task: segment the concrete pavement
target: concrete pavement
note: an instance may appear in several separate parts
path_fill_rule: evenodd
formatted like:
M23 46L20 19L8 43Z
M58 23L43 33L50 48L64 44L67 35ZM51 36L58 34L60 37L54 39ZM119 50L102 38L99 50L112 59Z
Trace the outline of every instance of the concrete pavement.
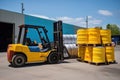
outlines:
M120 47L118 46L115 50L115 57L117 62L116 64L104 65L98 65L100 66L92 65L87 63L81 62L76 61L76 59L66 59L63 63L57 64L52 64L36 63L28 64L24 67L19 68L15 68L11 67L7 61L6 55L6 51L5 53L0 53L0 80L120 80Z

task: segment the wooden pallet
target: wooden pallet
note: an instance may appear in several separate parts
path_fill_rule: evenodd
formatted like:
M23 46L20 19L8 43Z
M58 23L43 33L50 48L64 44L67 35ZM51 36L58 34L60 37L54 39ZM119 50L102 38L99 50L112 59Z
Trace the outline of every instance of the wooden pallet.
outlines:
M91 64L93 62L89 61L83 61L83 62Z
M88 44L78 44L78 46L88 46Z
M77 61L82 62L84 61L80 58L77 58Z
M112 46L112 43L107 43L109 44L101 44L105 47L106 46Z
M88 44L88 46L94 46L92 47L103 46L100 44Z
M103 46L100 44L76 44L79 46L92 46L94 47L99 46Z
M97 66L102 65L108 65L108 63L106 62L94 63L96 62L92 62L90 63Z
M113 64L117 63L115 60L113 61L107 62L107 64Z

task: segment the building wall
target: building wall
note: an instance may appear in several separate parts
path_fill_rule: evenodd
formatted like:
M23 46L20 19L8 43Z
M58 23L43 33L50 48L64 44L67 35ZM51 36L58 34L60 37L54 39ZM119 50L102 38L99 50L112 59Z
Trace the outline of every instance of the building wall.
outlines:
M44 19L40 18L27 15L25 15L25 21L24 19L26 25L27 24L34 25L45 26L48 31L48 35L51 42L53 41L53 24L55 21ZM68 24L64 23L63 24L63 34L75 34L76 32L76 27L73 25Z
M18 26L22 24L24 24L24 15L19 13L9 11L5 10L0 10L0 22L10 23L14 24L14 33L16 33L12 36L14 36L14 41L16 41L18 34L19 31ZM7 28L6 27L6 29L7 29Z
M45 19L32 16L28 15L25 15L18 13L5 10L1 10L0 8L0 22L10 23L14 24L14 36L13 34L15 42L17 41L18 34L19 30L18 26L22 24L27 24L34 25L45 26L48 31L48 34L50 41L53 41L53 23L56 21L50 20ZM63 23L63 34L76 34L76 31L79 27L74 26L74 25Z

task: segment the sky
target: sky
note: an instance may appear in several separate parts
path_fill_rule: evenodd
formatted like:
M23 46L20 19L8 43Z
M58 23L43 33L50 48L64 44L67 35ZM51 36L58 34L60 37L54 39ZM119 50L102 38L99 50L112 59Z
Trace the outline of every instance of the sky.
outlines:
M72 24L77 26L86 27L86 16L88 16L88 27L93 27L100 26L104 28L105 28L107 24L115 24L119 26L120 28L120 0L0 0L0 9L2 9L17 12L21 13L21 3L24 3L24 9L25 7L24 14L30 15L47 19L54 20L61 20L65 23L67 23Z

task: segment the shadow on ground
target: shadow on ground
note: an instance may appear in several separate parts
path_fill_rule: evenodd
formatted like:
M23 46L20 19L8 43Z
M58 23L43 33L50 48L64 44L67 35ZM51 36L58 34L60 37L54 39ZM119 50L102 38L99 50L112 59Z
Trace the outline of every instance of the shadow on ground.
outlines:
M63 61L61 62L60 62L56 64L50 64L46 62L33 63L26 63L24 66L20 67L15 67L10 64L11 65L7 65L10 67L15 68L21 68L25 67L23 68L28 67L40 66L51 65L57 65L67 63L72 63L67 61Z

